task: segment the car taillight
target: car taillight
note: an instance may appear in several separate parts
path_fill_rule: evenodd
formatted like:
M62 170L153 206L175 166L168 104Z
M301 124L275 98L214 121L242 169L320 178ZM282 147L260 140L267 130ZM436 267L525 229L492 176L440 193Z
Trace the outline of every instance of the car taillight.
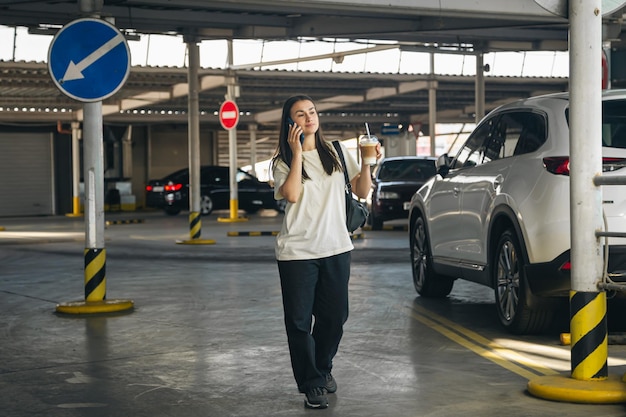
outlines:
M548 172L550 172L556 175L564 175L568 176L570 172L570 162L569 157L547 157L543 159L544 166ZM604 157L602 159L603 169L602 167L603 172L611 172L626 167L626 159L622 158L608 157Z
M170 183L164 186L164 188L165 191L173 192L174 191L178 191L182 188L182 184L180 183L172 184L174 183Z
M548 172L552 173L556 175L569 175L569 157L547 157L543 159L544 166Z
M571 262L569 261L567 261L558 269L562 272L570 272L571 270Z
M151 192L153 189L154 188L150 185L147 185L145 188L145 189L147 192Z
M602 159L603 165L603 172L610 172L618 170L625 167L626 165L626 159L622 158L608 157L606 157Z

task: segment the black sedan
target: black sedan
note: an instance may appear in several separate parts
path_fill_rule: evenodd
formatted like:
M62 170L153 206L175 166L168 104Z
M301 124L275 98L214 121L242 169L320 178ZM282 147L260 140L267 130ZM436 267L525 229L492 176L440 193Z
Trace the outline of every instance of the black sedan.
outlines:
M404 218L408 218L408 211L409 203L414 193L430 178L436 174L436 158L432 157L404 156L384 158L372 171L372 188L369 221L373 230L381 230L384 221Z
M189 170L185 168L168 175L160 180L150 180L146 187L146 207L162 209L169 215L177 215L180 211L189 209ZM202 215L207 215L215 210L230 209L230 197L229 168L221 166L201 166L201 172L200 211ZM281 207L274 198L273 189L268 183L260 181L250 174L238 169L237 174L238 204L239 208L244 210L248 213L254 213L261 209L275 209L281 211Z

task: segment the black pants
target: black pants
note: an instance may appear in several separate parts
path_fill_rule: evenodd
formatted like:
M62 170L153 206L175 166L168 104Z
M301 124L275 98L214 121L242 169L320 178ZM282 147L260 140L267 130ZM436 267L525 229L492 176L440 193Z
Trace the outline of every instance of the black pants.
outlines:
M336 353L343 334L343 326L348 317L348 284L350 272L351 251L330 257L310 260L286 261L278 261L284 309L284 317L293 372L300 392L305 392L314 387L321 387L325 385L325 375L331 372L333 359Z

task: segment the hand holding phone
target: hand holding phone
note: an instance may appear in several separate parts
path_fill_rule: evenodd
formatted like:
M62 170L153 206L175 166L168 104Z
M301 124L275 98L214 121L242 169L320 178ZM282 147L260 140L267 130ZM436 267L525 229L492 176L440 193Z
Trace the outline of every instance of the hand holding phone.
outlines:
M295 122L290 118L292 117L288 117L287 120L287 129L288 131L291 126L295 126ZM305 139L304 133L301 133L300 138L301 145L304 141L304 137Z

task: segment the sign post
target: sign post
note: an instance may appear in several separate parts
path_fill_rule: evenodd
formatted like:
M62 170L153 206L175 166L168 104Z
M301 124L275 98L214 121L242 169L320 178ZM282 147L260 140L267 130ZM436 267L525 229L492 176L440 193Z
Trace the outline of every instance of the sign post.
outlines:
M116 27L103 20L91 18L83 18L69 23L56 34L51 43L48 55L48 65L52 80L63 94L84 103L84 121L83 125L84 155L85 213L85 301L57 304L57 312L73 314L102 313L122 311L133 307L133 302L129 300L106 300L106 251L104 245L104 185L102 119L102 101L116 93L124 84L130 72L130 52L124 36Z
M236 178L237 174L237 160L236 156L237 152L236 147L237 140L236 129L239 119L239 109L236 103L231 98L230 100L232 87L229 84L227 98L221 105L218 113L219 117L220 123L224 129L228 130L229 136L229 177L230 199L230 214L229 218L217 218L221 222L234 222L247 221L247 218L242 217L238 217L238 191Z

